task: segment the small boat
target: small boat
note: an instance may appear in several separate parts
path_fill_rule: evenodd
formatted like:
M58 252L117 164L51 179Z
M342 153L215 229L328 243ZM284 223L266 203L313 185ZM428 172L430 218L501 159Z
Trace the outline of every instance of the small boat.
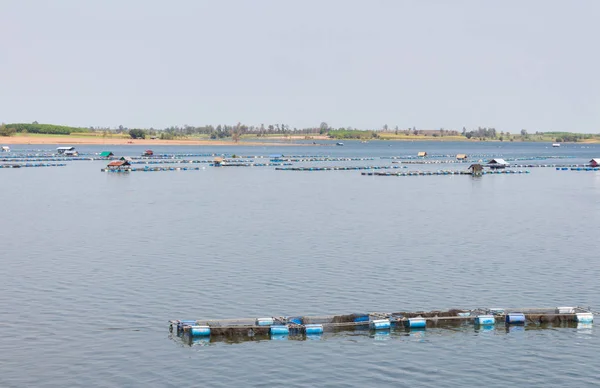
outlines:
M337 141L336 146L344 146L344 143L340 142L338 142Z
M561 146L560 143L554 143L553 142L552 147L560 147Z

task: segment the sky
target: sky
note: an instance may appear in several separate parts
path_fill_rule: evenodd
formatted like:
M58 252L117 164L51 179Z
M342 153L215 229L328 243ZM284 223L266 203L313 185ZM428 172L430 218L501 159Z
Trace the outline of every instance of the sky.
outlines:
M0 122L34 122L79 126L162 128L174 125L243 124L252 125L284 123L293 128L317 127L323 121L336 128L378 129L387 124L390 128L451 129L493 127L500 131L563 131L600 133L600 51L597 44L600 37L600 0L506 0L500 1L448 0L318 0L287 1L275 0L158 0L0 0Z

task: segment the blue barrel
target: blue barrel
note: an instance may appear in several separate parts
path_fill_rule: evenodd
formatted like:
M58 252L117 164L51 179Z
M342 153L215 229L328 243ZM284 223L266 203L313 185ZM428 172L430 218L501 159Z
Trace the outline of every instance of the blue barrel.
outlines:
M273 318L257 318L256 323L257 326L268 326L273 325L274 321Z
M474 321L475 325L494 325L495 323L495 319L494 315L478 315L475 319Z
M302 325L303 323L302 317L290 317L289 319L288 317L288 322L290 323L299 324L297 325Z
M315 334L322 334L324 329L322 324L309 324L305 325L306 334L308 335Z
M390 323L389 319L379 319L381 320L376 320L370 321L370 328L376 330L385 330L390 329Z
M209 326L191 326L190 333L193 336L210 336L211 331Z
M270 333L273 335L285 335L289 334L289 330L288 326L282 325L274 325L270 327Z
M358 315L354 317L354 322L369 322L369 315Z
M505 317L505 323L509 325L513 324L517 324L524 325L526 321L525 315L522 313L507 313Z
M593 321L593 314L591 313L577 313L576 316L576 321L579 323L592 323Z
M407 328L425 328L426 326L426 320L423 318L410 318L405 321L404 322L404 326Z

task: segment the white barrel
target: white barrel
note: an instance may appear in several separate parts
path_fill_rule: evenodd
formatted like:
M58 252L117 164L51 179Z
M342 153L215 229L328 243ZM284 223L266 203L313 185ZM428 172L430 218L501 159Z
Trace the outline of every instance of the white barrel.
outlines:
M378 330L382 330L389 329L390 327L390 321L387 319L381 319L379 320L374 320L370 321L370 328L373 329Z
M582 323L592 323L593 321L593 314L591 313L577 313L576 316L576 321Z
M495 323L495 319L494 315L478 315L475 319L474 321L475 325L494 325Z
M257 318L256 323L257 326L268 326L273 325L274 321L272 317L267 317L269 318Z
M556 310L557 314L571 314L575 313L575 308L573 307L557 307Z

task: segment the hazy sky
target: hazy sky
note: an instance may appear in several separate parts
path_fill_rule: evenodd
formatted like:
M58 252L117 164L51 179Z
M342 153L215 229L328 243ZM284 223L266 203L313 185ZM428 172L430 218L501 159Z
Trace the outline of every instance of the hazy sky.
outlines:
M564 130L600 133L600 49L600 1L506 0L327 1L187 0L172 1L136 0L0 0L0 122L39 122L83 126L165 127L175 125L286 123L292 127L318 126L322 120L335 127L380 128L384 125L428 129L488 126L510 132Z

